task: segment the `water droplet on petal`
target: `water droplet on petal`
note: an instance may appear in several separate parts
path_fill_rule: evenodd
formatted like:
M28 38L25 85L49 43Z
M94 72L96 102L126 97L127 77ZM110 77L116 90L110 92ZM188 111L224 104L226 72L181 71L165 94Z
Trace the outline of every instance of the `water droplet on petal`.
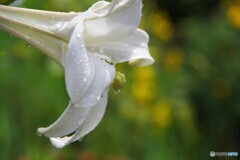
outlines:
M60 31L63 30L66 25L64 22L58 22L57 24L52 26L51 29L54 33L55 31L55 33Z
M73 107L70 107L67 111L68 113L69 111L69 113L73 111Z
M80 61L76 58L75 57L74 62L78 64L79 62Z
M35 42L39 45L40 43L41 45L41 40L39 40Z
M77 36L77 38L80 38L81 36L82 35L78 33Z
M87 80L87 78L84 78L83 81L86 82Z
M27 39L31 39L31 38L29 35L25 35L26 40Z

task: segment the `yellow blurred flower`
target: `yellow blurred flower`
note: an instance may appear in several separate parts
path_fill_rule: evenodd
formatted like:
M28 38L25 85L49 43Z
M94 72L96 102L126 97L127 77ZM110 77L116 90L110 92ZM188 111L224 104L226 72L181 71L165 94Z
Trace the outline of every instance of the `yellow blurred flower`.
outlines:
M119 112L127 119L133 123L137 125L144 125L148 123L151 118L149 117L151 117L149 108L143 107L139 107L136 105L131 101L125 100L121 105L119 108Z
M153 122L157 127L164 128L168 127L171 123L172 119L171 112L172 114L171 105L169 101L165 99L166 100L159 100L153 108L152 111L152 118Z
M151 18L151 26L150 26L152 30L152 31L155 35L158 38L162 41L165 42L169 41L172 38L173 34L173 28L171 23L168 17L165 13L161 12L154 12L156 13L152 14L150 20Z
M237 3L237 4L230 6L227 11L228 18L231 24L232 25L237 28L240 29L240 3Z
M183 53L182 49L178 48L171 48L166 54L164 60L164 68L169 71L176 71L180 69L181 69L183 61Z
M4 51L0 51L0 57L1 59L4 55L5 57L6 52Z
M153 99L155 95L155 86L156 88L155 81L155 74L154 70L152 66L148 66L150 67L138 68L134 68L133 72L134 78L133 76L133 81L131 89L131 92L137 103L142 104L140 105L145 105Z

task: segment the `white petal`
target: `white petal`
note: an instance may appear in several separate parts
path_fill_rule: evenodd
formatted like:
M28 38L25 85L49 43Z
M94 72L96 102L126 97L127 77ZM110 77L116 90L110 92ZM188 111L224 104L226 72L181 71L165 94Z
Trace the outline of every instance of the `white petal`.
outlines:
M82 124L85 120L87 116L91 109L92 108L84 107L74 107L74 104L70 103L66 109L63 113L58 119L58 120L48 127L44 128L39 128L38 131L39 134L42 134L49 137L60 137L65 136L73 132L78 128L79 128L79 124Z
M64 137L61 138L59 137L57 138L50 138L50 140L54 147L55 146L57 148L62 148L69 144L72 137L73 136L66 137L68 136Z
M109 64L106 62L93 55L91 55L95 69L94 67L94 76L92 82L85 93L83 98L80 98L79 96L78 100L80 99L79 105L82 106L88 107L89 106L95 105L101 97L104 90L105 90L109 87L113 80L115 76L115 69L113 65Z
M112 3L104 1L98 1L89 8L89 11L91 11L93 15L98 16L96 17L101 17L105 16L111 12L115 5L112 1Z
M64 50L63 48L66 44L68 40L67 37L64 37L64 34L60 32L68 23L73 17L77 15L76 13L66 13L52 12L27 9L0 5L0 28L24 40L30 44L35 46L51 57L55 60L61 65L61 55Z
M89 113L95 110L93 107L98 107L99 103L102 105L106 104L105 100L101 97L107 89L113 80L115 76L115 70L114 66L109 64L95 56L87 53L86 50L83 37L84 25L83 21L80 21L78 25L76 26L70 39L67 53L64 61L65 73L65 77L67 89L68 93L70 97L70 104L63 114L61 115L59 119L47 128L41 128L38 130L40 134L43 134L50 137L59 137L67 135L75 131L79 128L82 128L86 120Z
M148 48L148 44L149 38L146 32L143 31L139 29L136 30L136 31L122 39L118 41L114 41L106 43L97 43L89 45L88 45L87 49L91 52L102 58L106 59L111 62L115 63L119 63L129 61L130 64L138 65L140 66L144 66L152 64L154 61L152 57L150 56Z
M100 102L93 106L86 119L82 125L77 131L72 140L73 141L79 140L80 139L90 132L99 124L102 119L106 109L107 100L108 94L108 90L106 89L103 93L100 99Z
M140 0L125 0L123 1L115 0L111 2L111 4L115 4L114 9L108 14L104 17L97 18L88 20L86 22L85 40L87 44L100 42L104 42L115 41L122 38L126 36L135 30L138 26L140 22L141 16L142 1ZM106 10L102 8L103 12ZM97 13L101 11L96 12Z
M111 65L88 53L85 47L84 38L84 25L83 21L78 24L74 30L69 43L68 49L65 60L65 79L68 93L71 99L71 103L80 103L79 101L81 100L80 106L91 106L95 104L97 100L101 95L104 90L109 86L115 76L115 68Z
M33 29L30 27L35 27L42 30L55 32L62 29L60 24L59 23L57 27L56 25L58 22L62 22L62 26L72 20L72 18L80 14L81 13L75 13L69 12L71 13L55 12L38 10L30 9L15 7L0 5L0 9L1 13L0 16L4 19L9 19L9 21L15 22L19 22L19 24L26 25L26 27L29 26L29 29Z
M98 102L98 103L93 106L87 117L87 118L77 131L72 135L70 136L60 137L54 138L50 138L50 140L54 146L58 148L62 148L69 144L80 139L93 130L100 122L105 112L107 101L107 90L105 90L102 97Z
M75 28L70 39L66 56L64 60L65 80L68 93L71 99L72 103L75 103L79 101L83 96L89 87L92 83L94 77L95 71L95 69L92 58L88 55L85 46L83 30L84 32L84 22L80 21Z
M137 1L139 2L142 0L112 0L112 2L111 3L103 0L104 1L99 1L92 5L89 9L92 13L93 14L98 17L108 16L106 15L110 14L114 14L119 10L123 10L123 8L128 7L133 4L133 3Z
M79 128L83 128L83 132L81 132L82 137L88 132L90 132L99 122L102 116L105 110L106 105L107 101L107 97L106 95L107 89L113 80L115 76L115 70L113 66L106 63L103 67L108 67L104 69L99 65L100 61L102 64L107 62L102 62L98 59L99 62L96 62L96 66L103 71L97 70L93 83L92 83L82 99L81 98L74 104L70 103L66 110L64 112L58 119L58 120L48 127L46 128L39 128L38 131L41 134L51 137L58 137L65 136L75 131ZM99 112L100 116L93 116L92 113L96 113L96 109ZM91 124L91 126L85 124L86 122ZM90 117L88 117L90 113Z

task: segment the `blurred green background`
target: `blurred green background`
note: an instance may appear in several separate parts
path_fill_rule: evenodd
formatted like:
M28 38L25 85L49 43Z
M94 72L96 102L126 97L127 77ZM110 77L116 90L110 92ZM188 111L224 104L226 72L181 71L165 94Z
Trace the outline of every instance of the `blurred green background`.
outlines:
M64 110L68 103L68 98L65 88L63 71L58 65L38 50L6 32L0 31L0 148L0 159L7 160L177 160L199 160L212 159L209 155L209 151L235 151L240 153L240 34L240 0L144 0L143 16L141 27L149 33L151 39L149 45L151 53L156 61L152 66L140 68L129 66L125 64L117 65L118 70L126 74L127 82L119 94L115 94L113 90L110 90L109 101L106 113L100 125L80 142L76 142L60 150L53 147L47 138L38 136L36 131L39 126L47 126L57 119ZM26 0L22 6L28 8L58 11L84 11L96 1L92 0ZM220 157L227 160L237 159L233 157ZM8 0L0 0L2 5Z

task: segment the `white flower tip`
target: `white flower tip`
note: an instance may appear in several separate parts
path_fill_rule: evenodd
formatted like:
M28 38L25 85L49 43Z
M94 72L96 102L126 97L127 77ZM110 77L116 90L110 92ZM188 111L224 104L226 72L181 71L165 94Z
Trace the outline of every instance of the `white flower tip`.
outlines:
M128 62L130 65L137 66L146 66L150 65L154 63L154 59L151 57L147 58L140 58L132 60Z
M44 135L44 133L46 130L46 128L38 128L37 131L38 135Z
M50 138L50 140L53 146L55 146L55 147L60 149L64 147L69 144L69 137L65 137L61 138Z

